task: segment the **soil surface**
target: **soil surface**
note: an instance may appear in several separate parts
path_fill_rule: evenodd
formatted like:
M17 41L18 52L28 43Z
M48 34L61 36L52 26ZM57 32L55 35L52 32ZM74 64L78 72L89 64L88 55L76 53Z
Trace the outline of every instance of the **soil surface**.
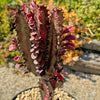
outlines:
M65 77L66 81L63 85L61 89L68 92L69 93L73 96L78 100L100 100L100 75L86 74L86 73L71 71L66 68L65 67L65 72L66 70L69 74L66 76ZM14 67L13 69L10 65L9 69L8 67L1 67L0 70L0 100L11 100L16 94L25 89L36 86L37 88L38 84L39 77L35 77L32 73L29 73L29 76L19 75L14 72Z

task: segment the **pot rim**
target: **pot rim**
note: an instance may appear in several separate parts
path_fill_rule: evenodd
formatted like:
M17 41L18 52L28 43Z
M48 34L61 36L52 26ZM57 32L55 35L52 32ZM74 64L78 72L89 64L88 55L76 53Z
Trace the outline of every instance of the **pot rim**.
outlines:
M11 100L15 100L19 94L20 94L25 91L30 90L33 88L40 88L37 86L33 87L31 87L23 90L16 94ZM67 93L69 97L74 98L72 99L78 100L76 98L71 95L71 94L66 91L65 91L62 89L60 89Z

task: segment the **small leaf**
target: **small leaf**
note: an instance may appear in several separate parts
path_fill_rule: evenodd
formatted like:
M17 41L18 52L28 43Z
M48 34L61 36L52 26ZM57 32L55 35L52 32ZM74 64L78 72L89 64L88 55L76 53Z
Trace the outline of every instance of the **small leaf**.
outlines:
M15 58L14 56L14 61L18 61L20 58L21 60L21 56L16 56Z

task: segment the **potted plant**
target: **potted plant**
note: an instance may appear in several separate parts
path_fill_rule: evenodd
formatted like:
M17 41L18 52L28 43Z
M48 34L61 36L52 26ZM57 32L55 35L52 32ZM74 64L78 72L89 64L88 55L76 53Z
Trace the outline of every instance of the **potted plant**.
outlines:
M64 78L62 74L66 74L68 73L63 73L62 61L61 56L66 54L68 49L75 49L75 47L73 43L72 44L72 40L75 40L75 36L71 34L67 34L73 30L73 27L71 26L66 27L68 28L63 29L63 10L58 8L50 10L48 9L44 6L37 5L35 1L30 2L30 6L28 5L23 4L23 8L18 10L16 13L16 17L15 24L16 22L17 39L14 39L13 42L15 44L10 45L9 50L10 51L18 49L20 49L23 54L22 57L24 58L25 62L25 64L28 70L37 76L40 76L39 88L40 88L42 100L53 100L54 92L55 88L57 87L59 83L63 83L64 82ZM16 61L17 61L22 58L20 57L22 56L18 56L13 59ZM23 64L22 62L18 62L17 67L21 67ZM25 73L29 72L27 71L27 69ZM59 100L59 99L60 98L56 99Z

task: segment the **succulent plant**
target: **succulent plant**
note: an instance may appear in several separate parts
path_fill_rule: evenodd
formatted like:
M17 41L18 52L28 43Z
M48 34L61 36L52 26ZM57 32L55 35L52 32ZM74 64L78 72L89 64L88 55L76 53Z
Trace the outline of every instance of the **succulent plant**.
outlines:
M40 5L42 6L37 5L35 1L30 2L30 6L28 5L23 4L23 8L22 9L18 9L18 12L16 12L16 22L15 20L16 25L16 29L17 33L18 45L16 40L12 40L14 44L9 47L10 52L11 51L16 49L19 48L23 54L24 55L22 55L25 60L25 63L29 71L36 75L40 75L41 77L40 82L40 86L42 97L43 100L52 100L53 96L53 90L57 87L56 83L60 81L63 82L64 78L61 73L62 73L63 68L61 64L62 64L61 56L66 54L68 49L75 49L75 47L73 43L72 44L72 40L75 40L75 36L71 34L67 34L69 32L73 30L73 26L68 26L67 28L63 29L62 23L63 24L63 10L58 8L50 10L45 7L46 6ZM20 57L22 56L18 56L14 58L16 62L17 61L22 58ZM17 65L18 67L21 66L22 66L22 63L20 61ZM64 34L66 34L63 38L60 37Z

